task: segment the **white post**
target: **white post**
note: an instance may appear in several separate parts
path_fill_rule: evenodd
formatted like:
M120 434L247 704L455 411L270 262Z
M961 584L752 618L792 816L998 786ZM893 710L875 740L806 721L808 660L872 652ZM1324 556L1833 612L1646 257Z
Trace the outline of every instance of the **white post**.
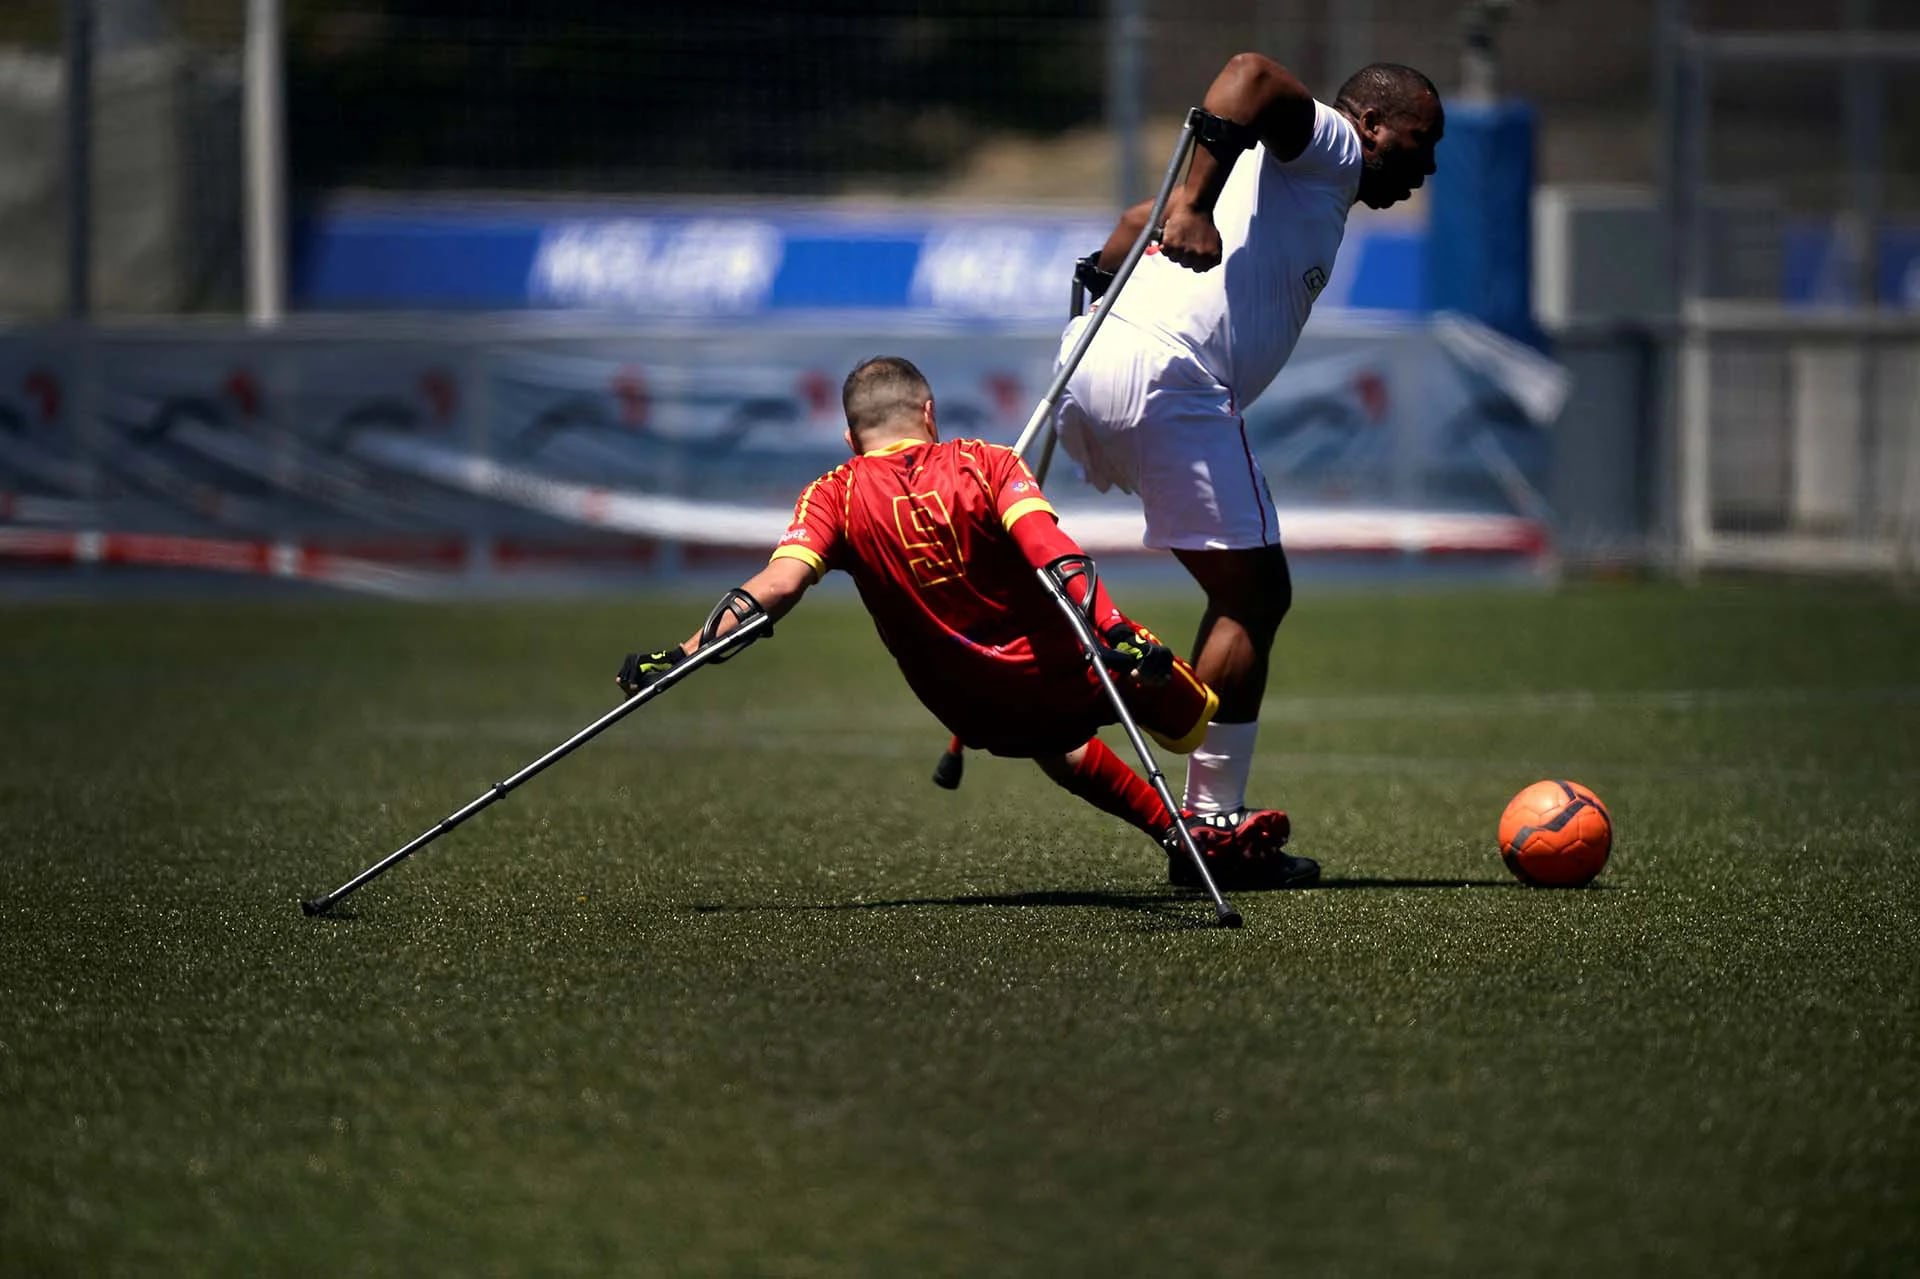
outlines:
M1905 384L1914 390L1907 398L1907 411L1902 440L1903 464L1891 521L1895 534L1896 573L1902 586L1910 586L1920 574L1920 349L1909 347L1907 365L1909 373Z
M66 315L72 321L86 321L92 317L92 110L94 31L93 0L67 0L65 11L65 83L66 279Z
M1713 540L1712 497L1709 470L1711 459L1712 403L1710 337L1699 321L1683 321L1676 371L1678 383L1677 459L1679 471L1678 520L1679 570L1688 581L1697 576L1711 552Z
M1115 188L1118 208L1127 209L1140 199L1141 176L1140 157L1144 109L1143 49L1147 25L1143 0L1110 0L1106 7L1106 108L1108 127L1113 131L1115 150Z
M269 327L280 323L285 305L286 219L283 66L281 0L248 0L244 66L244 119L246 267L247 313L252 324Z

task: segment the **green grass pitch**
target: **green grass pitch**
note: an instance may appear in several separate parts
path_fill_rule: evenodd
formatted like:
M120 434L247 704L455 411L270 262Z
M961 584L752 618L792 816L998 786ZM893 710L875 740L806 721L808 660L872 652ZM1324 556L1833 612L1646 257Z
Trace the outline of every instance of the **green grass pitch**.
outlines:
M316 921L298 911L610 707L620 653L689 631L712 600L699 596L437 607L319 601L19 606L0 613L0 818L7 883L0 910L0 1268L11 1274L1897 1274L1920 1266L1920 606L1877 588L1745 582L1698 587L1592 583L1550 592L1301 593L1269 686L1253 798L1293 812L1296 846L1326 867L1318 891L1235 895L1247 928L1216 930L1204 898L1166 888L1159 850L1016 762L974 757L957 794L927 781L945 735L908 695L847 592L815 599L737 662L697 676ZM1492 844L1498 811L1522 784L1559 775L1596 787L1619 827L1613 860L1592 890L1531 891L1510 880ZM1169 585L1129 592L1119 598L1168 635L1190 635L1196 601Z

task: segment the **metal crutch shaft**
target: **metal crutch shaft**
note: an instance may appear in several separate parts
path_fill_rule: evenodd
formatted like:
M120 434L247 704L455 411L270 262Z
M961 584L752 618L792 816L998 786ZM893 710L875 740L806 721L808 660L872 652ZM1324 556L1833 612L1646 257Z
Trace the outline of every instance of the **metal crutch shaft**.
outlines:
M693 653L654 682L508 778L492 785L489 789L412 840L328 894L300 902L304 915L319 915L351 893L511 792L655 697L660 695L702 666L718 661L750 643L772 625L772 617L761 610Z
M1138 262L1158 232L1166 204L1191 152L1196 136L1198 107L1189 111L1146 223L1108 287L1102 304L1095 308L1089 321L1055 375L1044 397L1035 410L1013 447L1023 458L1039 433L1050 420L1053 408Z

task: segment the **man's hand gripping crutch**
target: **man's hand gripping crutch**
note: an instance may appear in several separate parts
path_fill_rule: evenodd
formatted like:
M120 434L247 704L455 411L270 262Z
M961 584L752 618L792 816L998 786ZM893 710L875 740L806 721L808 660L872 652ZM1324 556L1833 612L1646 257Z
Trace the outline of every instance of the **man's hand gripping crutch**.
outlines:
M1191 108L1183 126L1149 214L1122 263L1110 274L1098 268L1097 253L1076 264L1069 318L1076 318L1086 309L1088 292L1100 304L1062 363L1012 448L1024 459L1038 438L1042 449L1034 470L1036 480L1044 486L1057 441L1057 416L1059 400L1122 289L1149 246L1158 235L1169 199L1180 179L1203 127L1213 118L1200 108ZM963 745L955 737L937 762L932 776L936 785L953 790L960 785L964 764Z

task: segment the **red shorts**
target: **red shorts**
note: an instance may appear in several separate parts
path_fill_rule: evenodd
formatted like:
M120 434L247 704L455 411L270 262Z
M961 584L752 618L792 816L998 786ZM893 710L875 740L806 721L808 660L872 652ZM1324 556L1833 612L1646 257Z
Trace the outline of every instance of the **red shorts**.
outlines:
M1002 756L1028 758L1061 754L1085 744L1101 727L1118 721L1094 671L1084 662L1065 672L1051 673L1028 667L1017 675L996 674L993 678L950 684L922 693L925 704L966 747ZM1177 657L1173 676L1163 684L1142 687L1122 675L1114 680L1138 726L1173 752L1187 754L1199 744L1218 706L1218 697Z

